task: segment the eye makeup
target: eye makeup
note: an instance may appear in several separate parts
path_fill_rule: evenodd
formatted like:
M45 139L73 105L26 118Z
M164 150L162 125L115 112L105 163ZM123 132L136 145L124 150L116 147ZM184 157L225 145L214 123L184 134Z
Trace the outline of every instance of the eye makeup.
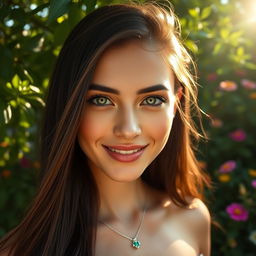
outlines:
M150 104L141 104L144 105L155 106L159 106L163 104L164 102L165 104L167 100L163 97L158 95L151 95L147 97L143 100L143 102L145 101L149 103ZM151 103L149 99L153 99L153 103L152 100ZM157 104L152 104L155 103L158 102Z
M158 95L150 95L143 99L141 106L142 105L153 107L161 106L162 104L167 102L167 99L162 96ZM99 106L105 106L114 105L111 100L107 96L98 94L99 95L94 95L88 98L87 102L92 105ZM145 102L147 103L142 103Z
M99 106L103 106L114 105L110 99L109 98L109 97L102 95L94 95L90 97L87 100L88 103L92 105ZM110 102L110 104L108 103L107 105L106 102Z

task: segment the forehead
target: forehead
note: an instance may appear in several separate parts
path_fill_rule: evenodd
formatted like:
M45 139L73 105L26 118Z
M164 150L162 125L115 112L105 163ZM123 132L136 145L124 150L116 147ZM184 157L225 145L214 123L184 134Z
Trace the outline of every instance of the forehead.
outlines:
M152 47L148 48L140 41L133 40L122 44L109 47L103 54L97 63L95 72L92 81L93 83L100 84L118 89L119 90L134 90L156 84L163 84L170 87L174 84L174 76L170 67L166 62L161 51L153 48Z

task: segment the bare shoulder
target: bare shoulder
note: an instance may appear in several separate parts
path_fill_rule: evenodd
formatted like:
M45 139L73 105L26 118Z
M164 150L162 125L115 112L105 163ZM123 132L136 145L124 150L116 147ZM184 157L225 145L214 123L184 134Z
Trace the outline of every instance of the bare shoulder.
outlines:
M181 222L182 223L193 232L193 234L199 233L206 232L210 229L211 218L210 213L207 207L203 201L198 198L195 198L187 197L185 198L189 205L186 207L182 207L178 206L173 203L169 199L165 200L165 205L167 205L170 207L167 207L170 219L176 220ZM168 204L166 203L169 202Z
M206 228L210 225L211 219L210 214L208 209L204 202L198 198L189 197L189 196L185 197L185 199L188 203L188 207L180 207L173 203L169 196L165 194L162 194L158 195L159 200L161 206L167 209L168 209L168 216L172 219L174 218L181 219L186 222L190 222L194 223L197 227L198 228Z
M199 222L206 223L210 222L211 217L208 209L204 202L198 198L195 198L187 197L185 198L188 203L188 206L186 207L180 207L174 204L175 203L168 204L171 206L170 209L172 213L172 214L179 215L183 218L187 218L190 220L198 221Z
M185 197L186 201L189 203L188 207L180 207L172 203L170 204L168 217L169 215L170 219L180 224L180 227L184 230L186 230L186 234L188 234L191 239L195 242L198 252L206 256L210 256L210 236L211 218L210 213L207 207L203 201L197 198Z
M197 198L188 198L189 206L185 211L183 215L184 216L186 221L185 222L197 239L198 247L201 253L205 256L209 256L210 254L210 234L211 218L210 213L207 207L203 201Z
M189 206L185 208L177 207L179 206L174 206L175 212L174 216L175 215L177 219L181 221L191 233L191 234L196 235L200 238L198 239L201 240L200 236L203 234L205 235L209 235L210 231L211 216L207 207L203 201L197 198L186 198L186 199L189 204Z
M209 211L207 207L203 201L197 198L187 198L187 200L189 203L189 207L188 207L186 212L193 220L197 222L197 224L201 224L202 226L207 225L209 224L211 219Z

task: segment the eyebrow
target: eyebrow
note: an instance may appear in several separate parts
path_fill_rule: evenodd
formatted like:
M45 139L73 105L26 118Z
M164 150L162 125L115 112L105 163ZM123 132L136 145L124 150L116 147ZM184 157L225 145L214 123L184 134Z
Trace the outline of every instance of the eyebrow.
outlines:
M120 95L120 91L116 89L112 88L106 86L93 83L92 83L89 88L89 90L96 90L111 93L115 94ZM152 92L162 90L168 90L168 88L161 84L157 84L157 85L150 86L139 90L138 89L137 94L140 94Z

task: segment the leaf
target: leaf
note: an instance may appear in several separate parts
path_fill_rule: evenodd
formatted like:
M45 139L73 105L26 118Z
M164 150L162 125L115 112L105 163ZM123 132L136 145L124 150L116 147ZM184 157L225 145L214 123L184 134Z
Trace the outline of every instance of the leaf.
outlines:
M213 50L213 54L216 55L220 52L222 45L221 43L217 43L217 45L216 43Z
M10 105L8 105L4 111L3 110L4 116L5 124L9 123L10 119L11 121L12 115L12 110Z
M43 106L44 108L45 104L45 103L41 97L34 95L28 95L27 97L26 95L26 100L27 98L34 107L35 105L41 107Z
M230 32L229 30L224 28L225 29L221 29L220 34L223 39L225 39L229 36Z
M9 103L13 108L16 108L17 106L17 102L14 100L10 100Z
M35 92L40 93L40 88L39 88L35 86L31 85L29 86L30 90L31 90Z
M204 8L201 13L201 19L207 19L205 18L209 17L209 15L210 15L212 10L211 7L211 6Z
M55 20L57 18L61 16L67 12L68 10L68 5L70 1L71 0L50 0L50 4L48 20L48 24Z
M256 64L255 63L247 62L249 63L245 63L245 67L247 67L247 68L252 70L256 70Z
M20 83L20 79L18 75L16 73L12 79L12 85L15 87L13 88L18 88Z
M24 70L24 73L31 83L35 82L34 81L32 77L27 70Z
M200 9L201 8L195 7L197 8L189 9L188 11L191 16L195 18L198 18L199 17Z
M191 40L186 40L185 43L188 48L194 53L197 53L198 51L198 46Z
M13 87L11 83L9 82L7 82L6 85L7 88L11 90L13 89Z
M26 128L29 128L31 126L30 123L29 123L26 121L20 121L19 124L19 126Z
M22 84L23 89L23 91L25 87L27 90L30 83L28 80L23 80L21 84Z
M231 32L229 39L232 41L237 41L244 33L244 31L237 31L232 33Z
M236 51L238 56L243 56L244 54L244 48L242 47L238 47L237 51Z

